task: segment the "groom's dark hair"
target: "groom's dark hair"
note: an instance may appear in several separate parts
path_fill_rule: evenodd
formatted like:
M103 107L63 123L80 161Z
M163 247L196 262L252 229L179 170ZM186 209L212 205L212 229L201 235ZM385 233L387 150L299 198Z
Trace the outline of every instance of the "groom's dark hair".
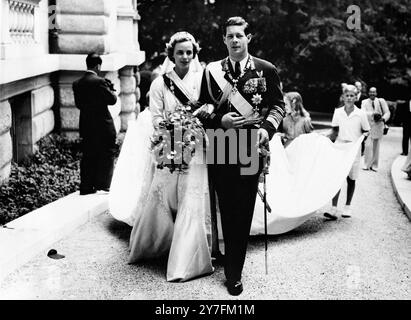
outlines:
M232 26L244 26L244 31L246 35L251 32L250 31L250 30L248 22L245 21L245 19L239 16L234 16L236 17L231 17L227 19L223 26L222 30L222 34L225 36L226 35L227 27Z

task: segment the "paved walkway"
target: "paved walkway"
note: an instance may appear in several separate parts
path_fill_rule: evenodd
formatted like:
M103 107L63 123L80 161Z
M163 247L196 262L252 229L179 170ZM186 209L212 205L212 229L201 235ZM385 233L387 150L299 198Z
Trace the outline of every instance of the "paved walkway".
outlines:
M286 234L271 237L269 243L269 275L264 274L264 243L261 237L251 237L243 278L245 292L237 298L229 296L223 285L223 268L218 266L214 274L184 283L168 283L165 279L165 262L160 260L134 265L127 265L128 243L130 227L113 219L108 213L101 214L52 246L66 257L60 260L49 259L43 252L5 278L0 287L0 299L411 299L411 224L396 198L390 180L391 165L399 154L401 129L392 127L388 136L383 139L380 169L378 173L362 171L353 203L354 216L350 219L340 219L334 222L325 221L320 212L298 228Z

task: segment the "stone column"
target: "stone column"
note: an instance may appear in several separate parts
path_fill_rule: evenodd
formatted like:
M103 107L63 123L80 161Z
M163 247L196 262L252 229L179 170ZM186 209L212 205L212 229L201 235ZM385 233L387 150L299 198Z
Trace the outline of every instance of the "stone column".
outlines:
M121 131L126 131L128 126L128 121L136 119L136 106L136 97L135 93L136 89L136 80L133 66L127 66L119 70L120 75L121 91L120 95L121 103L121 111L120 115L121 121Z
M139 101L141 96L141 92L139 86L140 86L141 78L138 67L137 66L135 74L136 84L135 94L136 98L136 116L138 116L141 110L141 105L140 107Z
M10 133L11 123L12 119L11 112L11 108L8 100L0 101L0 185L7 180L10 174L11 169L12 153L12 141Z
M32 136L31 141L34 150L35 144L43 137L53 131L55 122L54 119L54 114L52 109L54 102L54 89L50 86L44 86L44 87L31 91L31 106L32 128Z
M75 106L74 95L72 88L73 82L82 76L83 72L70 71L66 71L62 72L57 75L58 81L58 85L55 89L59 115L59 119L58 128L61 133L66 137L70 139L75 139L79 138L79 134L78 130L79 126L79 118L80 110Z
M56 52L66 56L62 58L69 68L59 72L57 81L58 103L60 110L60 129L63 134L70 138L74 138L78 137L79 114L79 109L76 108L72 88L72 83L81 77L86 69L85 57L89 52L94 51L101 55L103 60L101 76L111 80L114 84L117 93L120 94L120 83L117 64L121 64L112 53L116 51L113 40L115 38L116 24L116 1L108 0L93 0L89 1L75 0L56 0L57 11L58 31L55 48ZM117 104L109 107L114 121L118 133L122 124L119 115L121 108L121 103L119 98Z
M109 36L110 18L112 14L112 5L111 0L91 0L87 1L79 0L56 0L57 18L59 30L56 42L56 53L75 54L87 53L91 51L95 51L100 54L110 53L110 40Z

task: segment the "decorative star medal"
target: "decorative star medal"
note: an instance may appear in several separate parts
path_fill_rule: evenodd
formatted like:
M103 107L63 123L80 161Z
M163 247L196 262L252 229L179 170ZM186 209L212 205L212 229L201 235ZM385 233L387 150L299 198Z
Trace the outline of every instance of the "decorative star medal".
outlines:
M252 111L257 112L258 110L258 105L261 104L261 103L263 99L261 95L257 93L253 95L251 100L254 105L254 110Z

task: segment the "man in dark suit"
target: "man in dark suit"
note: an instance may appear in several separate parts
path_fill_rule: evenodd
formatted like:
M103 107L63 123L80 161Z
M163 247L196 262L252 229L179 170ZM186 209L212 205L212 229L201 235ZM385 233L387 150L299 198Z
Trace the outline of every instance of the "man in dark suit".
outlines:
M76 107L80 109L80 117L79 126L82 148L82 157L80 165L80 195L92 194L99 190L109 191L114 165L114 157L116 149L116 132L113 120L107 105L115 105L117 98L113 84L108 80L97 75L101 69L102 60L98 54L94 53L89 53L86 59L87 70L83 77L73 83L73 88Z
M200 102L213 105L215 110L211 113L199 111L199 117L207 129L213 156L208 158L210 177L211 182L216 191L220 208L225 250L224 267L228 292L232 295L239 295L243 290L241 276L246 254L247 245L253 214L257 191L259 176L262 170L263 162L257 151L259 147L267 147L269 141L276 131L285 114L283 96L280 86L280 80L275 66L267 61L253 57L248 54L248 44L251 40L251 35L248 30L248 24L242 17L231 17L226 22L223 29L223 39L228 51L229 56L223 60L211 63L206 67L202 82ZM249 158L244 156L252 154Z
M357 108L361 109L361 105L363 100L367 99L368 97L363 91L363 86L361 82L360 81L356 81L355 84L355 86L357 90L356 99L355 103L354 103ZM365 141L364 139L361 145L361 155L364 155L365 147ZM343 107L344 105L344 101L342 105ZM364 89L365 91L365 88Z
M403 129L402 144L402 151L401 155L408 155L409 148L409 144L411 137L411 98L406 99L408 100L399 100L397 104L397 110L398 116L402 124Z
M360 109L361 109L361 105L362 101L368 98L368 97L363 91L363 87L361 82L360 81L356 81L355 84L356 89L357 87L357 91L356 100L354 104Z

